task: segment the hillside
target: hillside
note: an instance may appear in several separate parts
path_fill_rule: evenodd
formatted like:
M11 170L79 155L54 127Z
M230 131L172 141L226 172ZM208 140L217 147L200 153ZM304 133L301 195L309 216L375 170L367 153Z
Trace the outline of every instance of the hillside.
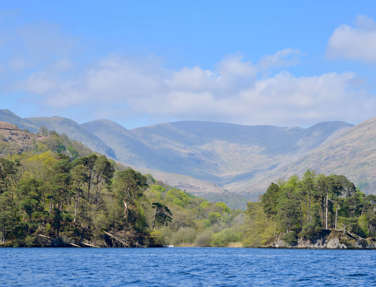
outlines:
M240 211L230 209L225 203L211 203L155 180L150 176L146 176L132 169L124 167L102 155L94 154L80 143L69 140L66 136L44 129L35 134L22 130L7 122L0 122L0 247L137 247L160 246L167 244L213 246L224 246L241 240L242 216Z
M240 190L232 188L233 184L247 180L251 181L258 175L274 169L294 156L305 153L317 147L336 132L352 126L343 122L331 122L321 123L308 128L292 128L268 126L246 126L222 123L200 122L178 122L128 130L112 122L105 120L86 123L82 125L112 147L119 161L128 163L138 168L149 170L153 174L157 174L172 185L191 191L205 193L213 191L208 183L214 185L216 191L245 192L255 192L249 186ZM184 175L177 182L176 174Z
M375 175L376 167L376 117L344 131L331 138L318 147L295 159L282 165L278 168L255 179L255 182L261 183L267 179L274 180L281 178L286 178L294 174L302 175L306 169L311 169L326 174L343 174L356 183L361 190L370 193L376 193L376 179ZM242 185L248 185L249 183L243 181Z
M29 150L33 147L35 140L34 135L20 129L15 125L0 121L0 154L16 154L24 152Z
M228 198L228 194L245 194L247 199L257 199L259 193L264 190L271 177L265 177L289 163L317 148L330 138L339 132L348 129L352 125L342 122L328 122L320 123L308 128L294 128L270 126L250 126L222 123L190 121L169 123L133 129L127 129L120 125L108 120L98 120L82 124L77 123L69 119L59 117L22 119L14 115L10 119L12 123L22 126L31 125L34 129L44 127L67 135L71 138L81 142L94 150L119 161L124 164L151 174L174 186L200 195L215 193ZM10 111L0 111L0 118L9 116Z
M87 146L91 149L95 151L106 155L110 157L115 158L113 150L105 144L104 144L102 140L92 134L75 122L69 119L60 117L53 117L49 118L31 118L27 119L27 121L38 127L44 127L50 130L55 131L61 134L65 134L74 140L81 142Z
M5 122L0 122L0 156L18 155L24 153L28 153L43 152L49 150L62 153L69 156L74 157L83 156L92 153L92 151L79 142L72 141L66 136L60 136L54 132L48 132L46 131L36 134L20 129L15 125Z

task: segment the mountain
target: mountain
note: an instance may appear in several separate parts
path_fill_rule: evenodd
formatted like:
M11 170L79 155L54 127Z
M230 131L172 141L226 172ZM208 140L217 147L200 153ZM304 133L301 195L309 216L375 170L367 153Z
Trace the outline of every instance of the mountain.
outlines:
M153 151L141 142L136 138L126 129L120 125L114 122L107 120L98 120L93 122L85 123L80 126L85 129L92 134L103 141L107 146L111 146L114 151L116 159L122 162L130 164L134 164L134 163L138 166L143 166L147 167L147 162L153 161Z
M191 121L162 124L129 130L117 124L107 120L100 120L82 124L86 129L104 141L107 145L112 147L118 160L146 170L173 185L190 191L203 193L213 191L227 190L239 193L254 191L249 189L253 185L243 186L241 190L232 188L236 183L255 178L258 174L262 174L277 167L297 155L301 155L317 147L338 131L351 127L351 125L343 122L330 122L320 123L309 128L293 128L269 126L249 126L221 123Z
M376 193L376 179L375 175L376 169L376 118L373 118L349 129L344 130L334 135L318 147L282 165L274 170L254 179L253 183L257 185L261 183L266 179L286 178L291 175L296 174L303 174L305 170L310 169L320 173L331 174L343 174L356 183L359 188L368 193ZM247 186L250 182L244 182L239 185Z
M31 123L35 126L42 127L55 131L61 134L65 134L74 140L81 142L87 146L91 149L95 151L106 155L115 159L117 159L111 147L107 146L103 141L93 134L89 132L84 128L74 121L66 118L60 117L41 117L37 118L31 118L25 119ZM13 123L17 125L17 123Z
M24 119L18 116L9 110L3 109L4 110L0 110L0 121L5 122L11 123L17 126L18 128L30 131L30 132L34 132L38 131L39 127L26 119Z
M228 198L235 194L248 199L257 199L258 195L263 192L270 181L285 177L295 173L301 174L307 168L343 174L347 175L358 184L367 188L371 178L363 172L364 176L350 176L355 172L347 170L347 166L357 168L354 164L341 165L345 158L351 159L352 154L335 157L327 157L332 153L333 145L337 148L336 155L348 151L348 145L342 148L340 144L347 137L349 133L360 128L341 121L323 122L307 128L295 127L261 126L249 126L225 123L194 121L186 121L167 123L133 129L129 129L109 120L98 120L80 124L67 118L55 117L31 118L23 119L8 111L0 111L0 119L5 118L10 122L22 128L26 127L36 130L43 126L50 130L54 130L86 145L93 150L106 155L124 164L153 175L169 184L190 192L203 195L214 193L223 198ZM369 153L373 152L363 141L359 142L349 139L356 149ZM364 162L363 171L373 164ZM365 159L370 158L364 155Z

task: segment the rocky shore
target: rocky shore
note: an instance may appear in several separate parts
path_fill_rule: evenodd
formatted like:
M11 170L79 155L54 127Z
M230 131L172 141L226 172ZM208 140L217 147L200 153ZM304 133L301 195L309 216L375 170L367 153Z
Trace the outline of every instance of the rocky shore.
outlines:
M279 237L272 243L270 247L275 248L290 248L313 249L376 249L376 240L372 238L363 238L347 231L329 230L323 230L316 238L315 240L307 240L300 238L296 244L290 244L284 240Z

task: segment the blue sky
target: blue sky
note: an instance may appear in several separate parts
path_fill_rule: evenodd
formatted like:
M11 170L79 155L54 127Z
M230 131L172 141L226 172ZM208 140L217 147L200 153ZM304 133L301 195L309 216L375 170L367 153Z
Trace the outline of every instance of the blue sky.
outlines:
M376 55L376 10L374 1L290 1L288 6L280 1L188 1L33 1L3 2L0 12L0 91L2 108L7 108L24 117L57 115L70 117L81 122L105 117L117 121L129 128L174 120L206 120L232 122L245 124L308 125L325 120L343 120L357 123L376 115L375 77Z

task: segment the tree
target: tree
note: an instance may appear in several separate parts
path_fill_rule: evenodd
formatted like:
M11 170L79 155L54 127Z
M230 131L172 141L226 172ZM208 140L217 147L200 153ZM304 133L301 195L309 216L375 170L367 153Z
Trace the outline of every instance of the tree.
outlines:
M0 223L1 241L2 245L9 239L16 239L16 234L15 232L20 221L21 221L17 213L17 209L15 205L14 201L10 192L4 192L0 194Z
M316 181L316 186L317 190L316 195L319 198L321 207L322 207L322 214L323 224L325 227L325 229L328 229L328 223L329 203L329 190L328 179L323 175L319 175Z
M155 203L152 203L152 206L155 210L155 212L153 224L153 229L157 226L167 226L173 220L172 213L169 208L165 205L161 203L157 202L153 202Z
M112 164L106 157L102 155L97 158L94 165L93 170L94 170L93 175L93 183L94 185L96 190L94 199L94 203L98 203L100 199L100 193L102 189L106 186L110 186L112 178L114 174L114 168Z
M286 231L287 233L291 231L298 233L301 229L302 225L301 224L301 214L302 216L300 201L297 193L292 190L284 193L281 197L278 203L278 220L280 224L281 231Z
M114 190L118 211L122 210L122 220L120 220L120 228L124 228L126 227L130 228L135 226L138 219L143 218L143 214L139 214L141 209L137 205L136 199L143 197L143 190L147 187L147 178L140 173L133 170L134 169L128 169L116 172L114 177L113 184L113 192ZM118 221L120 215L117 215Z
M130 202L128 203L132 204L135 198L142 195L143 189L147 187L147 178L140 173L130 168L122 171L118 171L115 175L113 185L113 189L117 196L120 201L120 205L123 205L123 201Z
M4 192L8 191L9 187L15 183L16 179L17 171L17 167L15 163L6 159L2 158L0 158L0 194Z
M74 164L76 167L76 165L80 165L83 167L81 171L83 174L82 179L84 184L85 183L86 185L86 190L87 194L86 198L89 203L91 202L91 196L93 179L94 169L95 163L98 157L94 154L88 156L79 158Z
M30 177L31 178L22 178L18 186L17 193L18 200L20 204L20 208L24 213L28 222L31 223L36 216L34 215L37 213L43 213L44 209L43 204L43 190L42 183L34 178Z
M50 179L51 187L51 192L50 197L52 201L54 207L62 211L64 204L68 204L70 200L71 195L70 188L70 173L71 165L69 157L59 154L57 163L53 167L54 172Z
M278 202L280 193L280 188L277 184L273 183L272 182L266 191L262 196L261 198L261 202L263 206L265 214L269 217L272 217L276 215L278 210L277 209Z
M312 217L313 219L312 210L312 203L313 197L315 190L314 182L315 174L312 170L307 170L303 176L301 183L301 186L302 194L305 198L305 203L306 203L305 207L306 211L306 218L308 222L308 224L312 224Z

